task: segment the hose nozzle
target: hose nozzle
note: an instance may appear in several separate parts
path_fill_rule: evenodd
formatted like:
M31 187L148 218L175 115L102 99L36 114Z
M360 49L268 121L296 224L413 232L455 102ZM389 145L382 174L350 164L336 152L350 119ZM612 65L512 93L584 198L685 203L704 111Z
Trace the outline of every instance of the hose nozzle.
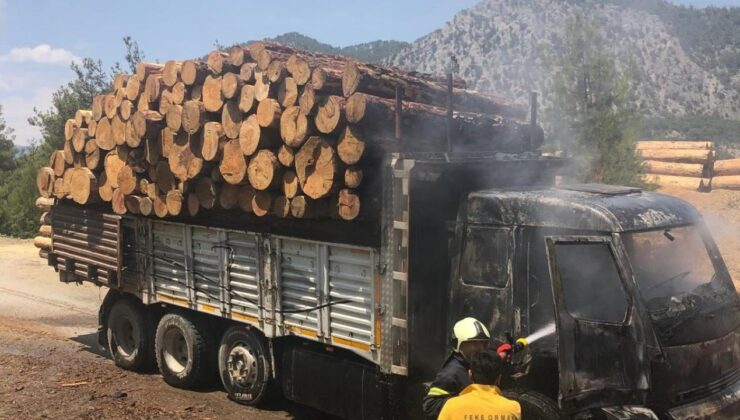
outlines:
M512 352L516 353L525 349L529 346L529 342L524 338L518 338L512 346Z

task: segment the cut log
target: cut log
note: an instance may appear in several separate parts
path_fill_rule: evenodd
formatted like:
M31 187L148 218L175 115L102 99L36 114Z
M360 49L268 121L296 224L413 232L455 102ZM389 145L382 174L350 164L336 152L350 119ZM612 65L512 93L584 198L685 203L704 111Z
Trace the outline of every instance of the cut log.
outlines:
M285 64L282 60L272 60L267 69L266 72L268 79L271 83L278 83L284 78L286 73Z
M115 95L111 94L107 94L109 95L105 95L103 102L103 108L105 116L111 119L117 114L117 107Z
M239 139L239 143L242 151L245 156L250 156L256 152L261 147L265 147L265 142L261 133L261 129L257 120L257 115L252 114L244 121L242 123L240 127ZM268 137L266 133L264 137Z
M77 110L75 114L75 122L78 127L87 127L90 121L93 121L93 114L91 110Z
M69 119L65 121L64 132L64 136L65 140L71 141L78 127L74 119Z
M166 86L171 87L177 83L180 78L180 72L182 67L182 63L174 60L170 60L165 63L162 73L162 80Z
M193 192L189 192L187 195L186 202L188 214L193 217L197 215L199 211L200 207L198 196Z
M309 133L309 128L308 119L299 106L290 106L282 112L280 119L280 134L283 141L288 146L297 148L303 144Z
M713 176L740 175L740 159L728 159L726 160L718 160L714 162L713 169Z
M166 86L163 81L161 73L156 75L152 75L147 78L145 83L144 96L149 103L153 103L159 101L162 92L166 90Z
M125 98L131 101L136 101L139 97L143 91L144 86L141 79L136 76L132 76L128 81L126 85L125 92ZM106 99L107 98L103 97L103 107L105 108Z
M635 146L636 150L655 149L695 149L712 150L714 147L713 142L706 140L696 140L692 141L678 140L642 140L636 142Z
M36 199L35 203L36 207L40 209L41 211L48 212L54 204L56 199L52 198L40 197Z
M311 78L311 68L308 62L297 54L291 54L291 55L286 62L286 67L288 71L294 80L297 85L305 85Z
M253 42L248 47L251 59L257 64L257 68L261 71L264 71L268 69L268 67L272 60L272 56L265 48L264 43L260 42Z
M33 239L33 243L35 247L44 250L51 251L52 249L52 239L48 237L41 236L37 236Z
M208 209L213 209L217 201L219 192L215 183L211 179L207 177L203 177L198 180L196 184L195 192L198 198L199 206Z
M286 218L290 216L291 209L290 206L290 199L281 195L276 197L273 201L272 208L272 213L276 215L277 217L282 218Z
M161 147L162 157L168 159L172 149L175 139L176 133L171 131L168 127L164 127L160 132Z
M358 163L364 154L365 144L359 131L351 126L347 126L342 131L337 144L337 153L341 161L348 165L354 165Z
M238 139L242 122L242 114L236 100L228 100L223 106L221 116L221 123L225 136L231 139Z
M710 184L708 179L701 178L650 174L645 174L641 177L645 183L652 184L662 187L674 187L693 190L697 191L709 188Z
M269 213L272 207L273 195L270 191L256 191L252 198L252 213L259 217L263 217Z
M300 190L299 181L297 176L294 171L285 171L282 177L282 191L284 195L288 198L292 198L299 194Z
M132 167L128 165L124 165L118 173L117 180L118 189L124 193L122 194L129 195L134 193L138 193L139 180L137 176Z
M240 78L246 83L252 83L255 81L255 77L256 63L245 63L241 65L239 73Z
M711 188L714 189L740 190L740 175L726 175L724 176L714 176L711 180Z
M204 103L196 100L190 100L185 102L183 106L182 127L188 134L193 134L197 133L205 122L205 107Z
M111 132L112 138L116 145L121 145L126 144L127 137L126 134L126 129L127 123L122 120L119 115L115 115L111 120ZM142 136L138 136L139 138Z
M216 50L209 53L207 57L207 65L210 72L215 75L219 75L223 74L227 72L233 72L238 71L237 68L229 63L228 58L228 54L218 50Z
M102 118L103 114L103 95L96 95L93 99L92 105L93 119L96 121L98 121Z
M161 74L164 68L164 64L156 63L143 62L139 62L136 66L136 71L135 73L139 80L145 80L149 76L155 74Z
M360 212L360 198L352 189L343 189L339 191L337 205L338 216L345 220L353 220L357 218Z
M265 72L259 71L255 71L254 76L255 80L254 85L254 96L256 100L261 102L269 97L271 84Z
M393 69L350 61L346 65L343 75L342 86L344 96L349 97L356 91L394 100L396 93L396 88L401 86L405 100L441 107L447 107L447 86L441 83L434 83L412 74L402 73ZM508 103L504 98L487 95L474 91L457 88L453 88L453 106L455 110L523 119L526 117L526 108Z
M251 112L254 107L255 102L254 90L254 86L249 84L244 84L241 88L240 92L239 101L239 108L242 112L246 113Z
M118 174L121 169L125 164L125 160L120 157L118 153L108 153L104 160L105 174L106 172L107 179L110 184L112 188L118 188Z
M145 149L145 158L146 162L150 165L156 165L159 161L162 154L161 143L160 138L152 138L150 139L146 139L144 147Z
M134 195L129 195L124 198L125 207L130 213L134 214L147 216L151 214L153 210L153 203L151 198Z
M229 99L235 98L240 91L244 85L244 81L238 74L232 73L226 73L222 78L221 82L222 92L224 98Z
M184 103L186 97L187 91L185 84L180 81L175 83L172 87L170 91L170 98L172 103L180 105Z
M157 188L159 193L163 195L176 188L177 182L169 167L168 161L160 161L156 167L156 182Z
M299 97L299 105L304 114L313 116L314 114L316 103L316 98L314 89L310 86L305 86Z
M87 124L88 136L91 137L95 137L97 130L97 121L93 120L92 120Z
M202 133L202 142L201 153L204 160L211 161L219 160L221 156L223 145L226 141L226 137L224 135L223 129L221 124L217 122L208 122L204 124L204 129Z
M54 186L55 178L55 174L54 170L50 167L42 167L37 170L36 182L39 193L41 197L48 198L52 196Z
M51 225L52 221L51 214L51 212L43 212L41 216L40 215L39 223L42 225Z
M168 209L166 201L166 196L162 195L158 195L156 199L153 200L154 208L154 212L157 217L162 218L168 216Z
M219 192L218 201L219 207L223 209L232 209L238 206L239 193L241 187L236 185L226 184L221 187Z
M363 173L362 169L361 169L356 166L350 166L345 169L344 176L344 183L346 187L355 189L359 187L362 182L363 177Z
M166 199L167 213L176 216L180 214L181 212L183 201L183 193L179 190L175 189L170 191L166 194Z
M119 73L114 76L113 87L113 91L117 91L126 87L125 86L127 81L132 75L131 75Z
M320 137L314 136L309 138L301 148L295 155L295 165L301 188L307 196L316 199L326 196L335 187L336 165L336 158L334 148L325 140Z
M713 153L711 150L701 149L644 149L639 151L645 160L653 160L688 163L697 163L704 164L710 161L713 157Z
M702 177L704 172L704 165L700 164L681 163L646 160L643 161L643 165L648 173L662 175L671 175L691 177Z
M182 126L183 114L183 106L173 104L169 106L166 116L166 123L167 127L174 132L179 131Z
M52 189L52 194L54 198L60 199L65 198L68 194L68 190L65 189L65 185L63 177L55 178Z
M203 86L202 84L198 84L191 87L190 93L189 96L190 100L193 100L202 101L202 92Z
M118 113L122 120L127 121L128 121L134 111L134 107L133 102L130 102L132 101L125 99L127 100L123 100L118 110Z
M279 85L277 94L278 100L282 107L288 107L296 104L298 97L298 89L297 85L295 81L292 77L286 77L281 81Z
M224 98L221 86L221 77L207 76L203 85L202 94L202 98L205 108L208 112L220 112L224 102Z
M322 133L329 134L335 131L340 125L343 119L342 116L343 114L342 109L345 103L344 99L337 96L328 96L320 98L317 104L317 109L315 119L314 119L317 130Z
M262 149L257 152L249 161L247 173L249 182L256 190L264 190L276 187L278 186L281 178L280 169L280 165L277 158L273 152L266 149Z
M293 149L283 144L280 147L278 151L278 159L282 166L289 168L294 166L294 155L295 153Z
M64 172L68 165L65 159L65 154L64 150L57 150L51 153L49 166L53 169L53 172L56 177L61 177L64 173Z
M118 189L114 189L112 195L111 202L111 206L114 213L121 215L126 214L128 210L125 203L125 194Z
M98 189L97 179L94 173L89 168L75 168L72 175L70 189L70 194L75 202L79 204L86 204L93 201L98 197L97 193Z
M239 190L238 195L238 205L241 210L245 212L250 213L253 211L252 206L252 202L255 194L255 190L249 185L241 185L243 186L238 186Z
M94 139L89 139L86 143L84 151L85 157L85 166L93 170L96 170L100 168L103 162L100 149Z
M104 150L112 150L116 145L113 135L111 126L110 121L107 117L103 117L98 123L96 132L96 136L95 140L99 147Z
M84 151L85 144L88 139L87 128L77 128L72 138L72 147L75 152L79 153Z
M71 141L66 140L64 143L64 148L63 146L64 154L64 160L67 165L67 166L71 166L74 162L74 151L72 147Z
M267 98L259 102L257 109L257 121L260 127L279 127L281 111L283 110L277 100L271 98Z
M228 53L228 60L232 65L237 66L241 66L245 63L245 59L248 58L248 53L244 47L239 45L235 45L230 47Z
M110 182L109 182L105 171L102 171L98 178L98 194L103 202L111 202L112 200L114 190Z
M186 181L195 177L199 174L203 166L203 160L199 154L200 147L199 142L199 137L180 132L176 137L169 153L168 160L172 174L180 181Z
M67 169L66 169L64 174L62 178L63 178L63 192L67 195L69 194L71 186L72 174L73 176L74 172L73 168L69 168Z
M131 166L135 173L142 174L147 171L148 167L146 160L146 151L142 148L131 148L128 156L127 163L130 167Z
M223 155L219 167L220 172L227 183L235 185L242 183L245 178L247 170L247 163L241 148L239 140L230 140L224 144Z
M187 60L182 64L180 78L186 86L190 86L203 83L206 77L208 72L206 64L195 60Z
M326 217L328 214L328 206L326 200L314 200L303 195L297 195L291 199L291 215L296 218L304 219Z
M164 118L159 112L151 110L145 111L137 111L132 115L131 119L136 135L140 138L146 138L154 136L159 133L163 125L163 120Z

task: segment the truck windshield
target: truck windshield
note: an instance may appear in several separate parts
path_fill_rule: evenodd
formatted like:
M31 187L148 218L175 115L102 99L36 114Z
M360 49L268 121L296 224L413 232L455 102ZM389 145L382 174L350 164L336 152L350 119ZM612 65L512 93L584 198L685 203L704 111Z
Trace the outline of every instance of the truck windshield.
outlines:
M624 241L639 289L660 340L665 345L679 345L708 340L725 334L736 327L740 321L737 304L737 296L731 282L721 276L716 270L705 243L696 225L675 228L624 234Z

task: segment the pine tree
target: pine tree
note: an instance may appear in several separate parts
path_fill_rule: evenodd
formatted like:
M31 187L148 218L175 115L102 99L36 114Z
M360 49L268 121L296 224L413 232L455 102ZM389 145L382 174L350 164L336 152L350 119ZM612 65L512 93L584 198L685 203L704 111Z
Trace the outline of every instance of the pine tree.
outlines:
M2 106L0 106L0 173L11 170L15 167L16 162L15 160L16 148L14 144L14 140L15 138L13 129L9 127L3 117Z
M641 162L634 152L635 137L639 131L640 121L637 108L630 92L633 87L631 63L619 66L596 23L578 14L568 20L565 30L564 49L561 53L549 55L546 60L552 67L557 69L548 89L553 98L551 109L547 110L546 118L550 126L552 138L566 151L575 156L575 165L572 175L575 181L635 185L640 185Z

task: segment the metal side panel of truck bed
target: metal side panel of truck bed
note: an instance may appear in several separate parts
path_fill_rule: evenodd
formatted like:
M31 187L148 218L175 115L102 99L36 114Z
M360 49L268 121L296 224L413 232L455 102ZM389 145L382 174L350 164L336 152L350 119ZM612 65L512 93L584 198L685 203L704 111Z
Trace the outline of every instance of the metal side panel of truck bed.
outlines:
M379 363L380 325L380 275L377 270L379 254L376 249L247 232L138 218L132 218L137 234L136 242L137 268L131 273L143 280L142 294L146 303L163 302L253 325L270 337L294 335L348 349L375 363Z

